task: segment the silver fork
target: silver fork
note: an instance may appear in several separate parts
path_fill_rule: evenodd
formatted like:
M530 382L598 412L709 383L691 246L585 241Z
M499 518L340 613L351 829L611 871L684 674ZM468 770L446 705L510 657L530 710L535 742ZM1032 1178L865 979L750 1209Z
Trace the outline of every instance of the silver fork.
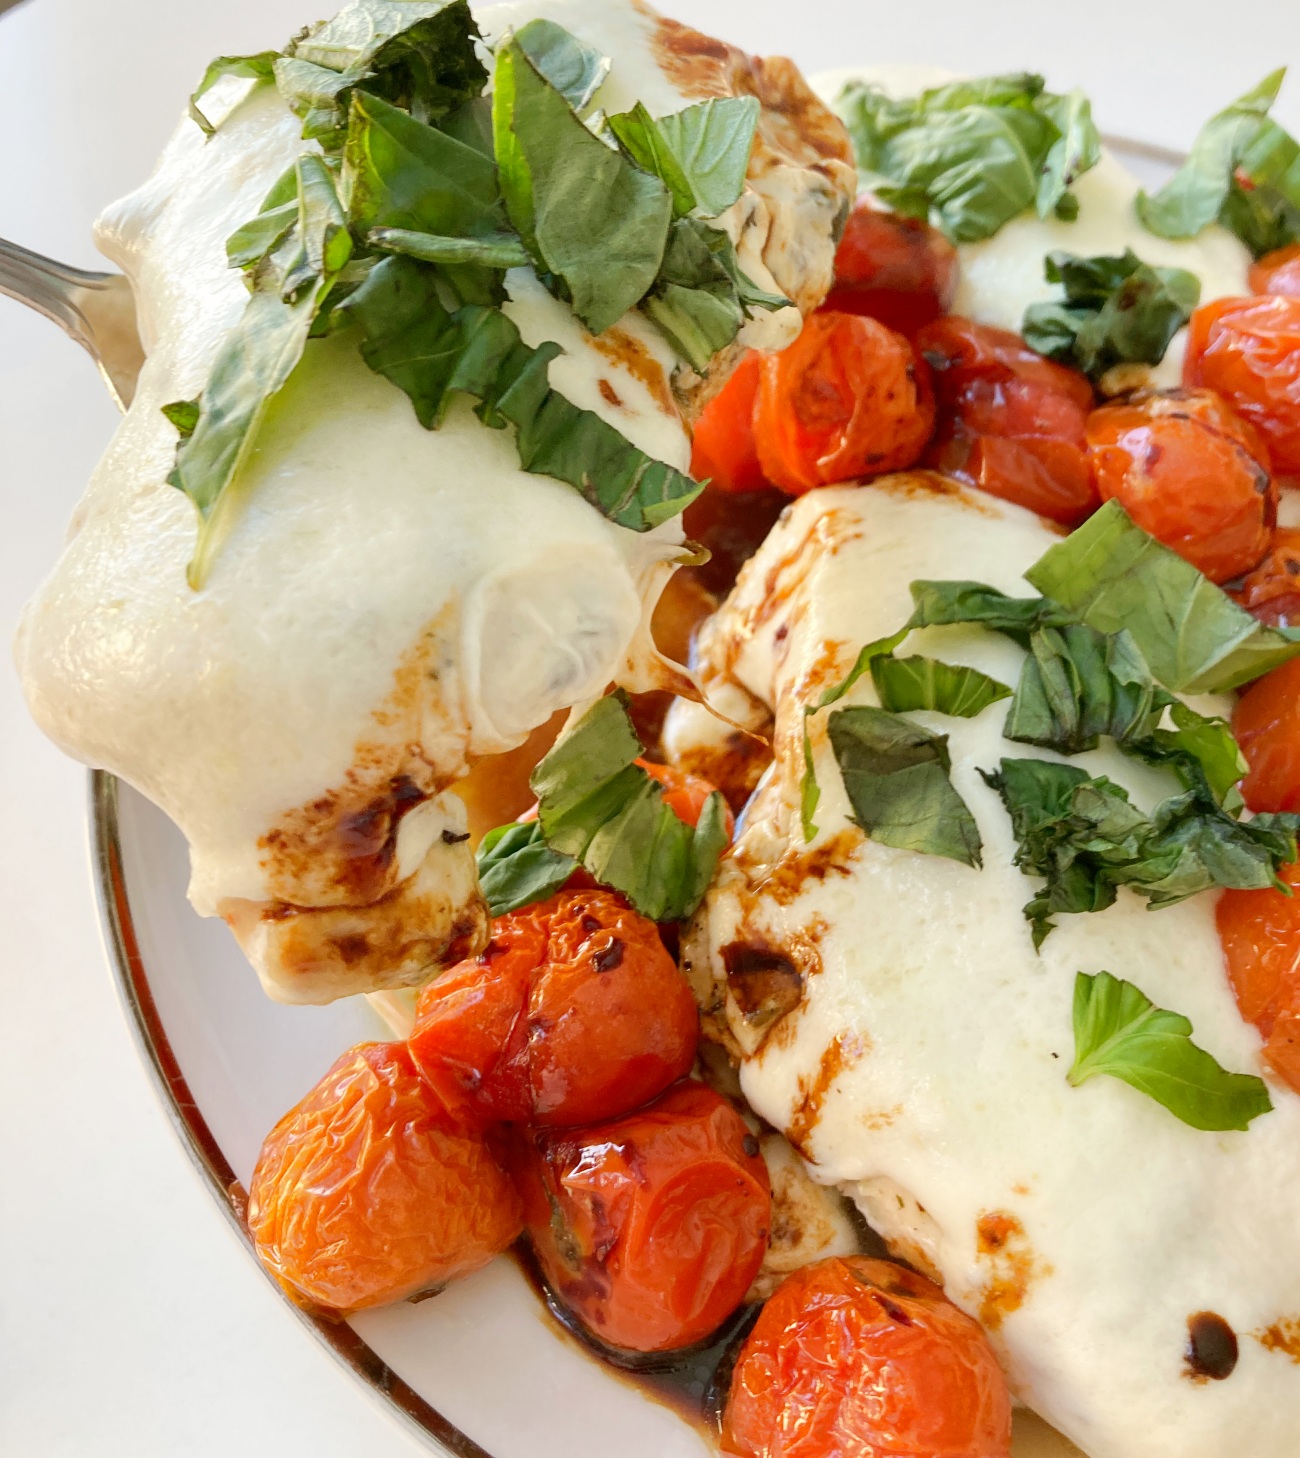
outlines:
M0 238L0 293L26 304L52 320L90 353L116 402L124 411L132 401L144 355L137 327L135 302L130 284L122 274L76 269Z

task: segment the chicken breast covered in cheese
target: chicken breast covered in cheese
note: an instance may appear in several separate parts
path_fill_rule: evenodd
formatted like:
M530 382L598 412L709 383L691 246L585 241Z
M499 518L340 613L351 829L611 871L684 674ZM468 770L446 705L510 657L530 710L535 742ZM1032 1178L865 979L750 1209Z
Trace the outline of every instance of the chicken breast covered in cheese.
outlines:
M1294 1234L1300 1187L1300 1095L1270 1079L1271 1108L1241 1133L1197 1130L1115 1077L1070 1085L1076 974L1108 971L1191 1020L1197 1042L1227 1069L1262 1074L1259 1037L1237 1012L1216 930L1213 891L1154 912L1127 889L1103 912L1063 916L1037 952L1022 908L1038 885L1012 863L1017 844L1000 798L979 773L1014 755L1058 756L1004 740L1005 701L963 718L922 711L908 717L947 739L952 786L971 809L983 844L983 868L870 840L857 823L824 721L803 713L848 672L861 646L895 633L912 613L911 581L963 578L1025 598L1023 574L1057 538L1036 516L924 473L813 492L792 504L700 638L700 679L754 725L772 715L775 758L697 919L688 960L716 1034L732 1043L749 1103L806 1155L817 1178L847 1190L896 1252L941 1280L949 1296L984 1323L1018 1396L1093 1458L1291 1457L1300 1402L1300 1366L1286 1337L1300 1319L1300 1250ZM1015 685L1024 652L1009 638L982 629L945 627L914 632L899 654L924 653ZM1167 779L1103 742L1069 762L1124 786L1144 808L1171 793ZM700 769L731 730L709 731L697 706L677 705L669 721L669 750ZM800 824L806 721L820 800L811 842ZM870 673L841 700L845 706L880 704Z

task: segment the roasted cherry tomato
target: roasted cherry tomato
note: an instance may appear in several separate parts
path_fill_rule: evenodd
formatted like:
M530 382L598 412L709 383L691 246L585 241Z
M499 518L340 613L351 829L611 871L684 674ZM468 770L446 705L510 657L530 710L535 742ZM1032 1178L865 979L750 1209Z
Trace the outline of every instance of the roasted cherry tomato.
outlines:
M1300 660L1292 660L1262 677L1245 691L1233 710L1232 730L1251 769L1240 786L1247 805L1254 812L1300 812Z
M950 1303L933 1282L889 1262L854 1256L820 1261L789 1276L766 1305L737 1358L724 1419L722 1451L749 1458L1009 1458L1011 1437L1011 1404L1004 1378L980 1326Z
M770 1184L758 1143L730 1104L703 1084L681 1083L637 1114L576 1131L529 1131L516 1148L514 1168L539 1265L556 1298L600 1341L624 1350L664 1351L693 1345L713 1333L739 1305L758 1271L767 1246L771 1213Z
M747 492L761 490L768 484L760 464L754 436L754 410L763 368L763 354L751 350L743 358L719 393L705 407L694 426L691 471L696 480L708 480L712 486L727 492Z
M298 1300L331 1312L344 1313L434 1291L455 1278L475 1270L512 1243L522 1228L519 1200L508 1178L482 1138L454 1127L437 1096L418 1075L403 1044L362 1044L342 1056L313 1090L275 1126L262 1147L249 1192L248 1223L259 1259Z
M1016 334L948 315L922 328L916 336L916 346L932 369L937 405L937 430L924 459L928 466L1069 526L1078 525L1099 503L1091 476L1085 436L1086 419L1094 400L1088 379L1033 352Z
M1287 895L1272 888L1252 891L1226 890L1217 904L1216 917L1234 992L1242 1017L1256 1026L1265 1040L1264 1058L1275 1072L1300 1093L1300 895ZM1300 890L1300 864L1283 867L1280 877L1291 887Z
M1280 473L1300 473L1300 298L1272 294L1263 296L1219 299L1196 310L1191 319L1184 368L1184 383L1214 389L1261 434L1268 446L1273 468Z
M1300 296L1300 242L1268 253L1254 263L1249 271L1249 283L1254 294Z
M808 318L798 339L783 351L765 357L754 417L758 456L767 479L795 496L815 487L902 469L917 462L931 433L935 412L928 370L906 338L871 318L822 310Z
M639 759L635 762L661 785L665 804L686 824L696 826L710 796L716 792L715 786L702 777L690 774L674 767ZM725 812L725 821L729 839L734 833L734 817L729 808Z
M850 215L836 252L834 283L823 307L836 312L867 315L902 333L911 334L946 311L955 292L958 270L957 252L943 235L923 221L884 211L865 197L859 199Z
M1136 523L1220 584L1253 568L1267 550L1277 514L1277 491L1268 471L1268 452L1256 432L1212 390L1183 390L1143 393L1094 411L1087 422L1087 434L1095 481L1103 500L1118 499Z
M1231 594L1236 600L1256 617L1274 626L1300 626L1300 530L1280 528L1274 532L1266 555Z

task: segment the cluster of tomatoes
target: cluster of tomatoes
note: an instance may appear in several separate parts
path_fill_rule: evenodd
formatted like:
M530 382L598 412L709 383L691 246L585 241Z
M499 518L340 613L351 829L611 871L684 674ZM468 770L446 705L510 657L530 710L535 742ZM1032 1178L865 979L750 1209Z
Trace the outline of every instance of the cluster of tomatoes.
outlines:
M655 925L582 874L548 900L495 919L488 948L424 988L410 1039L350 1049L267 1137L252 1180L247 1217L258 1257L297 1302L331 1315L432 1293L480 1267L525 1233L552 1295L600 1346L622 1353L669 1353L705 1342L739 1309L764 1260L772 1219L770 1182L758 1140L730 1102L690 1076L699 1035L696 1003ZM848 1452L912 1452L922 1458L1008 1458L1011 1414L1004 1380L981 1330L928 1281L888 1262L838 1257L816 1263L786 1280L758 1318L737 1356L722 1438L727 1452L750 1458L833 1458ZM696 820L712 787L671 769L648 765L682 819Z

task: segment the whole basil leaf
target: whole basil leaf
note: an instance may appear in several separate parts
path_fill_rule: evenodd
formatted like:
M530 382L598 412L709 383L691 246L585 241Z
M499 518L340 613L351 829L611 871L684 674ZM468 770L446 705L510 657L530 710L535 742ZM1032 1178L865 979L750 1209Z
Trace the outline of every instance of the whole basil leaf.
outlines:
M956 717L974 717L990 704L1011 696L1011 690L1005 685L976 669L918 655L901 658L884 655L874 657L871 662L872 678L883 708L892 713L928 710Z
M189 99L189 116L208 137L217 130L199 107L199 103L219 80L231 76L265 82L273 79L274 64L279 54L272 50L251 55L218 57L209 64L199 85Z
M579 864L573 858L555 851L546 845L539 821L532 821L497 827L485 836L476 854L480 887L492 918L500 916L551 896L562 889Z
M526 24L514 37L538 73L560 93L575 113L583 115L610 71L610 60L551 19L539 18Z
M978 828L969 808L950 782L946 736L933 734L918 724L875 707L861 706L836 710L827 721L830 740L857 823L874 840L893 847L947 857L976 868L981 864L981 842Z
M1217 692L1241 686L1300 653L1300 631L1270 628L1254 618L1183 558L1140 529L1113 499L1068 537L1052 547L1025 574L1028 581L1074 617L1107 634L1127 629L1159 682L1175 692Z
M1215 220L1236 234L1256 256L1300 240L1300 145L1267 116L1286 73L1281 67L1206 123L1183 166L1153 198L1141 193L1136 201L1139 218L1148 230L1168 239L1192 237Z
M1067 1078L1075 1088L1097 1075L1113 1076L1150 1097L1192 1128L1209 1131L1246 1130L1253 1120L1273 1110L1266 1084L1256 1076L1229 1073L1207 1052L1192 1042L1193 1025L1185 1016L1159 1008L1133 984L1103 972L1093 976L1080 972L1076 977L1073 1011L1075 1058Z

